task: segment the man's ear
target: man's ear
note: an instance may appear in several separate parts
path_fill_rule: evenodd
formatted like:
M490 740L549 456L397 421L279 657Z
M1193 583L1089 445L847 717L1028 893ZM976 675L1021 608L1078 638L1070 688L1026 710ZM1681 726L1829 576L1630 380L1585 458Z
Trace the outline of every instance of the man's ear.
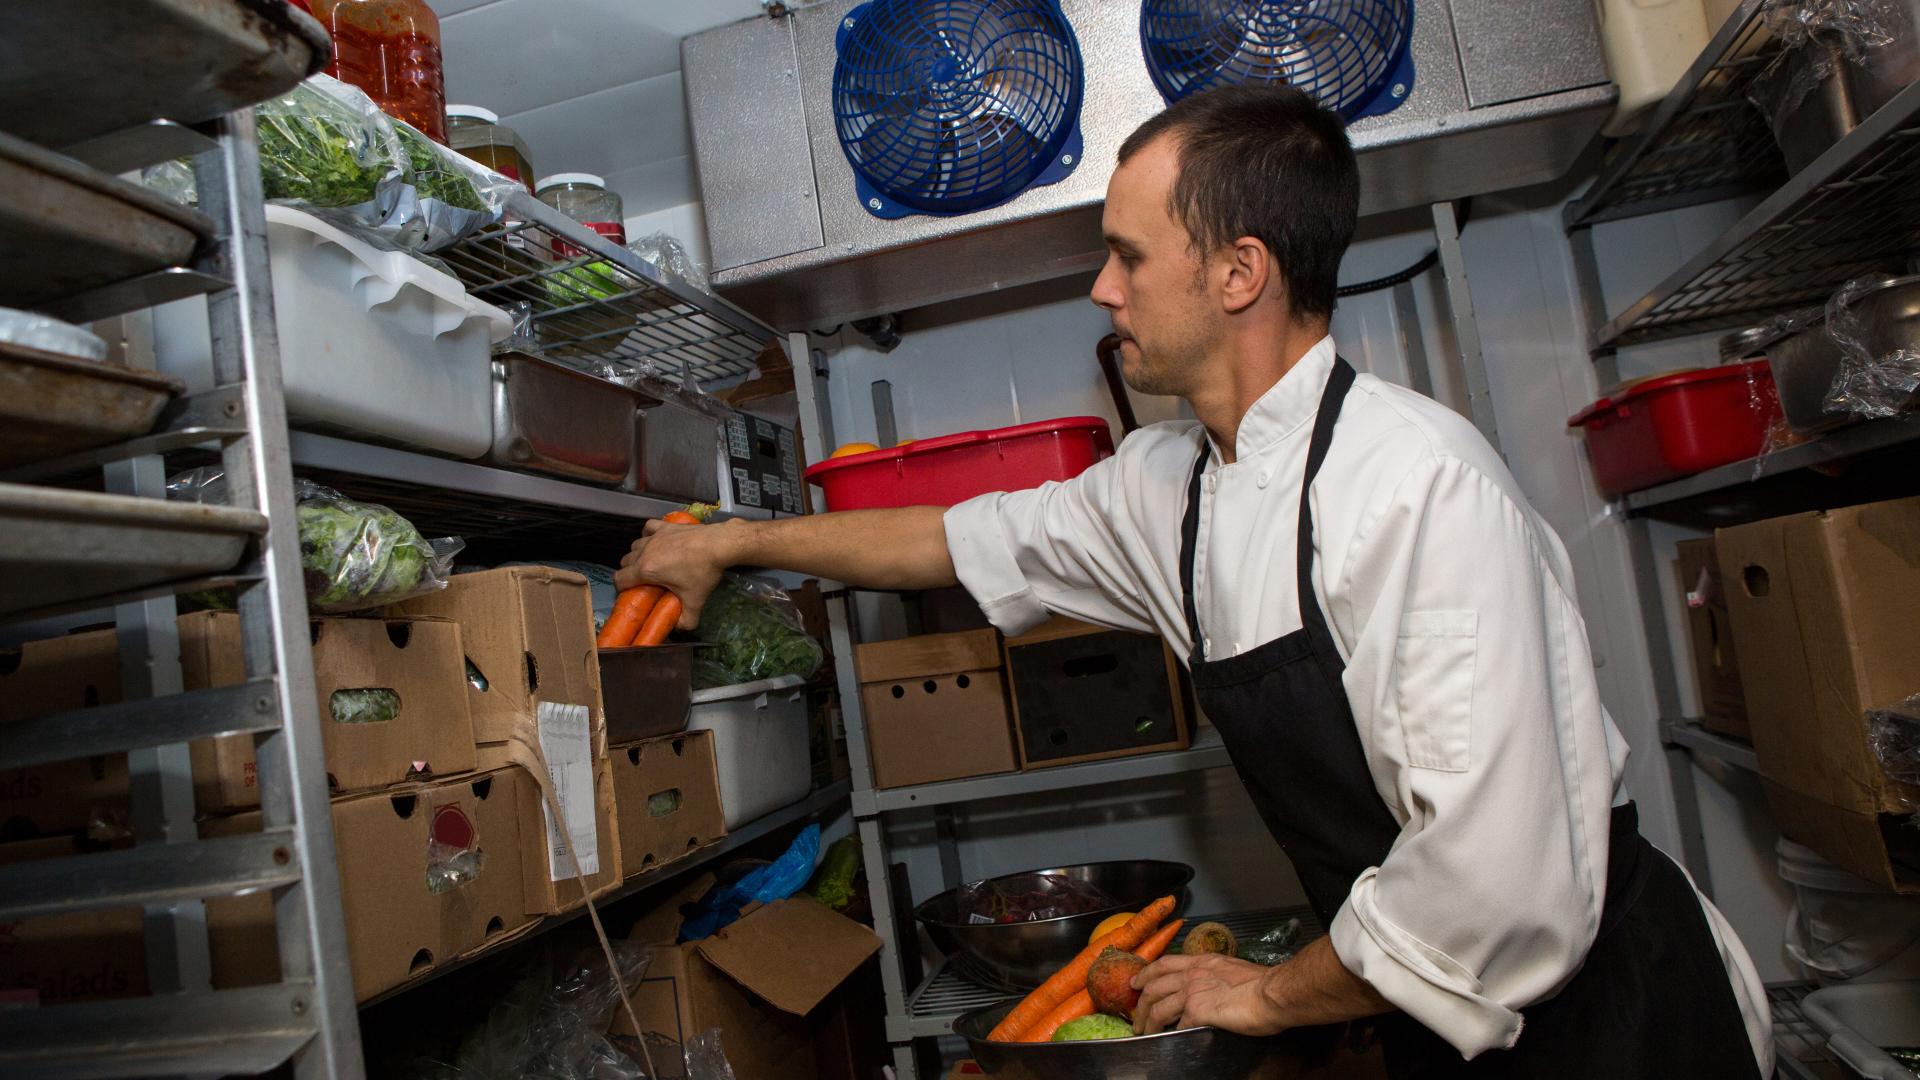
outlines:
M1264 243L1254 237L1240 237L1220 253L1225 272L1222 303L1228 313L1236 314L1252 306L1270 290L1282 287L1272 256Z

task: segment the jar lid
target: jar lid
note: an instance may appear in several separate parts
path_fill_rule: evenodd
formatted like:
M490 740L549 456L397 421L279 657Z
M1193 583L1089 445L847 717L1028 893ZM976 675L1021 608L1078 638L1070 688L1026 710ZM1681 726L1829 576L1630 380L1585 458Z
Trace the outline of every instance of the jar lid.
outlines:
M476 105L448 105L444 111L449 118L457 117L467 119L476 119L489 124L499 124L499 115L491 110Z
M587 185L604 189L606 182L602 176L586 173L561 173L547 176L538 180L535 187L536 193L561 185Z

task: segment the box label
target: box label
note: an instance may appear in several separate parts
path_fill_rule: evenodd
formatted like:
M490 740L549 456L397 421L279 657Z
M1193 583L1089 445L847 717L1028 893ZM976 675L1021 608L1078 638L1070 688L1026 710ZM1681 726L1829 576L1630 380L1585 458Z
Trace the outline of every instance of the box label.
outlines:
M550 880L559 881L574 878L575 868L567 853L569 843L577 857L579 874L589 877L600 872L596 830L596 807L592 754L592 731L588 707L540 701L536 709L541 750L546 760L564 822L555 822L552 807L541 801L546 823Z

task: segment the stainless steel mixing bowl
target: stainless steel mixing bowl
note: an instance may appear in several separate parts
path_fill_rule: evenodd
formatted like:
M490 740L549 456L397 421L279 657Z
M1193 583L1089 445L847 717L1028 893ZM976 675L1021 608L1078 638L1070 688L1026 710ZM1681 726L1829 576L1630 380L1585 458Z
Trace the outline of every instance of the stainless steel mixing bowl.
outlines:
M985 984L1023 990L1038 986L1086 946L1093 931L1107 916L1124 911L1133 911L1162 896L1175 895L1184 907L1186 888L1194 875L1194 868L1180 863L1151 860L1129 860L1048 868L1021 873L1059 874L1090 885L1116 900L1117 904L1081 914L1029 922L969 925L961 920L956 901L958 889L942 893L921 904L914 912L940 950L952 959L963 973Z
M1300 1029L1267 1039L1243 1036L1208 1027L1114 1040L1024 1044L987 1041L985 1036L1014 1005L1009 1001L963 1014L955 1023L953 1030L967 1040L971 1055L993 1080L1288 1080L1310 1076L1331 1056L1339 1039L1340 1027Z

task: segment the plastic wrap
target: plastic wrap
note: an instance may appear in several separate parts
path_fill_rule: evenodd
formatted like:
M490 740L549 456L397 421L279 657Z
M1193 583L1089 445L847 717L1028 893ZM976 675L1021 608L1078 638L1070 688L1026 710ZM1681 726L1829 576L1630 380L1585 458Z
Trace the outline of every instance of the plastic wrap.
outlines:
M1920 785L1920 694L1891 707L1869 710L1867 714L1869 745L1889 778L1909 785Z
M497 1000L484 1021L463 1041L453 1062L436 1071L443 1080L523 1080L651 1080L647 1068L604 1034L621 997L605 955L596 948L550 970L536 970L524 976ZM623 984L638 987L652 954L648 947L625 941L612 944Z
M452 891L469 882L478 879L484 868L484 852L476 848L460 847L430 839L427 846L426 881L429 893L436 894Z
M1871 52L1892 43L1900 15L1890 0L1771 0L1761 15L1773 37L1783 44L1778 54L1750 81L1747 95L1779 133L1782 123L1843 63L1864 64Z
M1839 348L1840 362L1825 402L1826 412L1868 419L1892 418L1908 411L1920 386L1920 352L1904 346L1876 354L1867 342L1873 336L1854 306L1863 295L1876 290L1888 279L1882 275L1850 281L1831 297L1826 308L1826 332Z
M357 87L317 74L284 96L258 107L259 143L264 195L270 200L294 206L401 250L424 253L441 249L501 219L507 199L521 185L435 143L410 126L385 114Z
M693 664L693 686L698 689L740 684L787 675L810 676L824 656L820 644L805 632L798 610L784 591L765 581L730 572L706 601L696 633L697 638L716 647L698 651Z
M704 291L709 288L706 268L688 252L680 240L668 233L656 231L628 244L629 249L658 269Z
M690 1039L686 1045L684 1054L688 1080L734 1080L734 1074L723 1051L721 1032L717 1027L706 1031Z
M426 539L403 517L383 505L353 501L327 488L296 478L296 512L309 608L325 613L344 614L381 607L446 587L454 558L465 546L459 538ZM180 501L226 504L224 474L218 467L201 467L177 474L167 482L168 497Z
M143 169L140 176L140 182L142 186L184 206L197 207L197 182L190 162L183 159L163 162Z
M1271 929L1252 941L1240 943L1238 954L1239 959L1271 967L1289 961L1294 956L1302 929L1300 919L1294 918Z
M0 342L62 355L77 357L97 362L106 359L107 346L101 338L80 327L36 313L0 307Z
M974 924L1002 924L1037 921L1086 913L1119 906L1119 901L1090 884L1060 874L1026 873L961 885L956 898L960 921Z

